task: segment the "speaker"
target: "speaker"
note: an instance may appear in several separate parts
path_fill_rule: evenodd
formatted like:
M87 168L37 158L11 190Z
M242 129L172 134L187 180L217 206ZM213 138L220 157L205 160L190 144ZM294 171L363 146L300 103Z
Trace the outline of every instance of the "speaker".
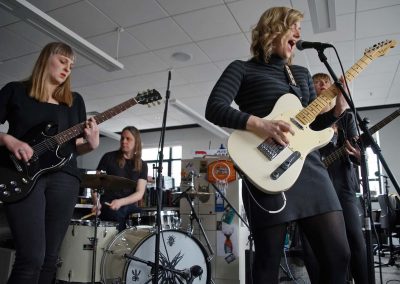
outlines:
M0 247L0 284L6 284L9 276L11 272L12 268L15 258L15 250Z

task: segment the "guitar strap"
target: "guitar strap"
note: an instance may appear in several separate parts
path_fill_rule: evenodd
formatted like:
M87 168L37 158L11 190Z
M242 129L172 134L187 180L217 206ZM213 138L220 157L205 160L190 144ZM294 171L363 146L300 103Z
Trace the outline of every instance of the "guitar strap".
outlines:
M289 85L293 93L302 101L302 96L300 87L298 86L296 82L289 66L290 65L284 64L285 68L284 68L287 79L288 79Z

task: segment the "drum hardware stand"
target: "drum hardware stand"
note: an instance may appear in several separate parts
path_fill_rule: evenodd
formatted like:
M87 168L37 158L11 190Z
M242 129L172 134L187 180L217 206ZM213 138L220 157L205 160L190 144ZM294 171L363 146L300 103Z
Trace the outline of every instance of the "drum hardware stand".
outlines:
M208 238L206 234L203 226L201 221L198 217L196 213L190 196L187 192L190 188L180 194L180 198L183 197L187 200L190 207L191 207L190 220L190 232L187 233L191 236L193 233L193 229L194 227L192 225L193 219L196 221L204 238L208 248L211 254L207 257L207 261L211 261L212 260L214 256L214 252L211 246Z
M160 241L161 219L162 193L162 174L163 156L164 142L166 126L167 114L169 102L170 92L171 70L168 70L167 90L166 88L165 106L161 130L159 148L159 158L157 162L158 164L156 174L157 212L156 217L155 243L155 257L154 259L155 263L154 267L153 284L157 284L158 282L159 267L160 249Z
M190 229L187 230L188 236L192 236L194 228L193 225L193 219L194 221L195 219L199 226L208 248L210 252L210 256L208 256L207 261L211 261L214 256L214 252L211 246L208 238L206 234L203 226L201 221L198 217L195 211L192 200L189 193L187 192L194 191L195 191L194 186L194 179L196 175L195 172L190 170L190 174L191 180L189 187L184 191L176 198L172 202L175 203L182 198L186 199L191 209L190 218Z
M101 195L104 193L104 189L95 189L93 190L97 193L96 202L95 222L94 229L92 258L92 269L91 280L91 284L95 284L96 266L97 244L97 239L98 219L99 214L97 209L99 208Z
M368 168L367 166L365 150L367 146L371 146L372 150L376 154L397 192L400 196L400 188L395 178L385 160L378 145L372 136L367 126L368 120L361 118L355 108L355 107L346 91L344 89L333 70L327 61L327 57L323 54L324 48L317 49L320 61L325 65L334 82L335 86L339 89L348 104L358 123L360 128L363 132L363 140L358 143L360 148L361 160L360 164L362 180L363 190L365 228L365 232L367 252L368 276L368 284L375 284L374 258L373 253L372 236L371 232L372 228L371 222L372 218L372 211L371 198L368 177Z
M176 275L178 275L187 281L186 283L188 284L192 284L194 279L201 276L203 274L203 270L200 266L196 265L193 266L188 269L179 270L167 267L160 264L158 265L161 271L162 270L166 270L175 274ZM124 254L124 257L134 261L137 261L145 264L149 266L153 269L155 268L155 262L147 261L137 257L128 255L129 254Z

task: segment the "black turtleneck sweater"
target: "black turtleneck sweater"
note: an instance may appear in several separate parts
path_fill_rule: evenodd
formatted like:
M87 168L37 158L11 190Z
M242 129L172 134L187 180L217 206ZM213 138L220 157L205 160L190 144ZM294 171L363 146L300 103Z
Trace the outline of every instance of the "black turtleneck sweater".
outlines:
M246 124L250 114L264 118L271 112L277 100L286 93L295 93L289 84L284 68L286 61L276 56L272 56L269 63L258 62L254 59L247 61L234 61L226 68L213 89L208 100L205 116L210 121L220 126L238 129L246 129ZM335 192L326 170L321 162L318 150L308 154L300 175L294 185L286 192L287 204L284 210L277 214L270 214L261 209L249 195L247 190L243 186L243 200L251 222L256 227L268 226L341 209ZM316 96L310 73L305 67L293 65L290 67L297 85L297 95L304 107L314 100ZM247 184L251 186L251 191L256 200L267 210L276 210L282 206L283 202L281 195L275 195L267 194L257 189L248 181ZM329 112L317 117L311 127L316 130L328 127L337 119ZM240 110L230 107L233 100L238 105Z

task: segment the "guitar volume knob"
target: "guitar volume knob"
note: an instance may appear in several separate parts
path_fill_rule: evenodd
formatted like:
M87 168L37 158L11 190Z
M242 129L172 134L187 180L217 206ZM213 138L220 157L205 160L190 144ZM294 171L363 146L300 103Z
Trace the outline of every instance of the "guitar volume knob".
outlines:
M0 184L0 190L6 189L6 185L4 184Z
M10 185L15 186L17 186L17 182L15 181L10 181Z
M14 190L14 192L19 193L21 192L21 189L19 187L15 187Z

